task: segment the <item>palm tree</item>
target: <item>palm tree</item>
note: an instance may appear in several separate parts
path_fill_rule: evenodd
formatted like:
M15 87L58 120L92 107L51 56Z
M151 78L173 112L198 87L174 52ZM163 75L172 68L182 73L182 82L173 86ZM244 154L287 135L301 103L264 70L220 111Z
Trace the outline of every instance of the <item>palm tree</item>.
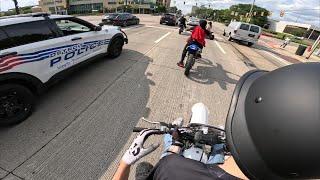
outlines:
M13 1L15 5L16 14L20 14L20 11L18 5L18 0L13 0Z

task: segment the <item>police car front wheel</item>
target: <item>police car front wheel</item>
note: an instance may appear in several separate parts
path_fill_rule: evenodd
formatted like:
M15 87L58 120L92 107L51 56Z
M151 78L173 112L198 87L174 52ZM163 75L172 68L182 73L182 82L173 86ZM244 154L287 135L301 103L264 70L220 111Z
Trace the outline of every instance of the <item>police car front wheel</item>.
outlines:
M116 38L112 41L108 50L108 54L111 58L115 58L119 56L121 54L124 43L124 42L123 38L118 37Z
M33 109L34 105L35 97L31 91L27 88L24 86L17 84L6 84L0 86L0 126L3 126L15 124L20 122L26 119L31 113Z

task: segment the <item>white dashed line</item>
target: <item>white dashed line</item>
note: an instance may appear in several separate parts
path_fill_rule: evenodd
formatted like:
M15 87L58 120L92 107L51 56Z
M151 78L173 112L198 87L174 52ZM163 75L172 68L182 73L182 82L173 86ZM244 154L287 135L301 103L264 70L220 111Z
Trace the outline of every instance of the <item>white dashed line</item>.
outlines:
M293 64L275 55L274 54L267 51L263 51L273 57L282 63L286 65L290 65Z
M216 40L214 41L215 43L223 54L227 54L226 53L224 50Z
M155 26L148 25L144 27L154 28L163 29L170 30L174 30L179 29L175 27L169 28L169 27Z
M155 41L153 42L158 43L160 42L160 41L172 33L170 32L167 33Z

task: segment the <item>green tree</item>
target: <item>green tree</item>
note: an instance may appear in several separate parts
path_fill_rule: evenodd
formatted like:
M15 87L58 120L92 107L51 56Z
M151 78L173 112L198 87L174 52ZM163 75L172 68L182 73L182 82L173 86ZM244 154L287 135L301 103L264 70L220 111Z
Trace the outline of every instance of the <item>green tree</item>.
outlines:
M156 12L161 13L165 13L166 11L166 7L162 5L158 5L155 10Z
M229 23L230 21L234 19L234 20L246 22L248 17L247 17L250 11L251 5L252 4L240 4L236 5L232 5L229 9L214 10L203 6L195 10L191 15L196 16L200 18L204 18L221 22L225 23ZM269 13L269 11L263 8L256 6L253 7L253 12L255 12L256 12L256 15L253 13L251 18L250 23L258 25L262 27L267 23L267 16ZM231 14L233 13L237 12L237 16Z
M251 18L250 23L258 25L262 27L267 23L267 16L269 13L269 11L267 9L254 5L252 10L252 14ZM237 16L229 14L232 16L232 19L236 19L238 21L243 21L245 22L249 16L249 14L251 8L251 4L239 4L237 5L233 5L228 9L232 12L238 12L238 14ZM264 14L263 15L263 16L260 15ZM248 14L248 17L245 16L247 16Z
M169 13L177 13L178 10L176 6L172 7L169 7L168 10Z
M18 5L18 1L17 0L13 0L15 7L16 14L20 14L20 11Z

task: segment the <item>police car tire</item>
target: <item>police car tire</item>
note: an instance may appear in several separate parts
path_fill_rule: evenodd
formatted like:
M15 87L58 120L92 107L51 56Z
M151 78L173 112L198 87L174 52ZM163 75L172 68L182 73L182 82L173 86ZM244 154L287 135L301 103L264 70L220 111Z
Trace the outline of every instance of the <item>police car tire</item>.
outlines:
M18 100L23 103L23 112L21 112L17 115L6 119L1 119L1 116L0 119L0 126L6 126L16 124L21 122L29 117L33 110L35 102L35 97L33 93L27 87L17 84L6 84L0 86L0 97L2 97L9 92L13 92L18 96Z
M108 50L108 53L109 57L114 58L118 57L121 54L124 42L122 38L118 37L114 39L113 39Z

